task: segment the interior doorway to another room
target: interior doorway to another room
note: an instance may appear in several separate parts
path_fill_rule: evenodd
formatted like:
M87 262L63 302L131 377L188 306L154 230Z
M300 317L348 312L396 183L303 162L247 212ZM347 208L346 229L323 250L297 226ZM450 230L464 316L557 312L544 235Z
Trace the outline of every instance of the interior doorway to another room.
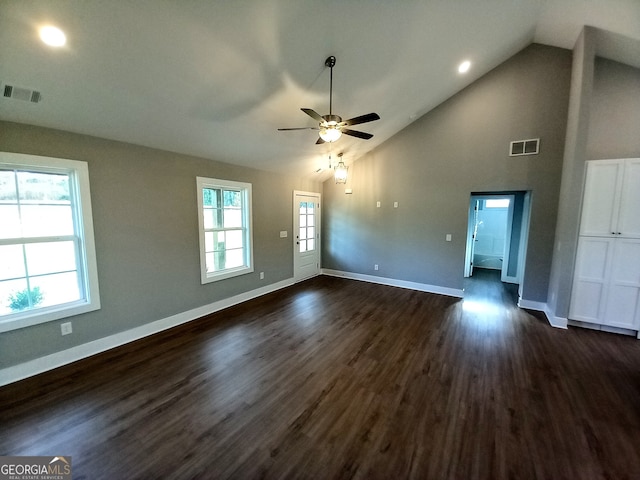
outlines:
M464 277L472 277L475 269L489 270L501 272L499 277L502 282L519 285L518 292L521 297L522 281L524 277L525 256L529 231L530 192L497 192L472 194L470 198ZM496 274L487 278L498 278Z

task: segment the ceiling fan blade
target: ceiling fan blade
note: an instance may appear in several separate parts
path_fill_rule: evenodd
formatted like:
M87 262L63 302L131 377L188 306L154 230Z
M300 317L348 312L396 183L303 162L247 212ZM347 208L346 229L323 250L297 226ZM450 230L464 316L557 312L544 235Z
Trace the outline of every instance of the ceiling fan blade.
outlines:
M320 136L316 142L316 144L324 144L325 142Z
M370 114L363 115L346 120L343 122L341 122L341 125L349 126L354 125L365 123L381 119L377 113L368 113Z
M304 130L319 130L319 128L317 127L298 127L296 128L279 128L276 130L281 131L285 131Z
M343 134L353 136L358 138L367 140L373 137L373 135L371 134L359 131L342 128L341 130Z
M313 110L308 108L301 108L302 111L319 122L321 122L321 123L325 121L323 117Z

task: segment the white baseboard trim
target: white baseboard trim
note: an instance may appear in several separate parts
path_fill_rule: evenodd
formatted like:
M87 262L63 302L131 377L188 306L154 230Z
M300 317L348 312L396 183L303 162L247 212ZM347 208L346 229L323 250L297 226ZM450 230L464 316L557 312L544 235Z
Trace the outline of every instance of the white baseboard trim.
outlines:
M324 275L339 277L379 284L409 289L431 293L451 296L459 298L463 298L463 290L413 282L388 278L355 273L322 268L321 273Z
M224 309L281 289L293 285L295 280L291 278L253 290L181 313L142 325L138 327L61 351L6 368L0 369L0 386L6 385L62 366L117 347L208 315Z
M539 311L544 313L550 325L556 328L564 329L568 329L568 319L561 317L557 317L550 309L547 303L535 301L528 300L520 298L518 302L518 307L523 308Z

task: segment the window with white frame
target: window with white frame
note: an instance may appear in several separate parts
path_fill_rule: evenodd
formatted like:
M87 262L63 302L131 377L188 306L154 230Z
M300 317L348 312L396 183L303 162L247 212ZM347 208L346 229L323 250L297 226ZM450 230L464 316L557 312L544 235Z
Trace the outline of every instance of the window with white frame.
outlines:
M201 283L207 283L253 272L253 266L251 196L251 184L247 183L200 177L197 178L201 271Z
M7 331L100 309L87 162L12 153L0 152L0 331Z

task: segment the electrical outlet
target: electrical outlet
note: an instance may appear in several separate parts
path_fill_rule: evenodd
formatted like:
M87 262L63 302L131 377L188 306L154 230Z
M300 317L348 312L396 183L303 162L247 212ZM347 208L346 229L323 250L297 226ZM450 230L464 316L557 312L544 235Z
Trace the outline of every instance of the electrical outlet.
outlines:
M288 232L286 231L280 231L280 238L286 238L288 236Z
M379 266L378 264L374 264L374 270L377 271L379 270Z
M379 208L381 207L381 202L379 201L376 202L376 207Z
M61 335L67 335L72 333L72 323L70 322L65 322L60 325L61 327Z
M396 201L393 206L395 207L393 208L398 208L398 202Z
M265 278L264 276L264 272L260 272L260 275L259 276L261 280Z

